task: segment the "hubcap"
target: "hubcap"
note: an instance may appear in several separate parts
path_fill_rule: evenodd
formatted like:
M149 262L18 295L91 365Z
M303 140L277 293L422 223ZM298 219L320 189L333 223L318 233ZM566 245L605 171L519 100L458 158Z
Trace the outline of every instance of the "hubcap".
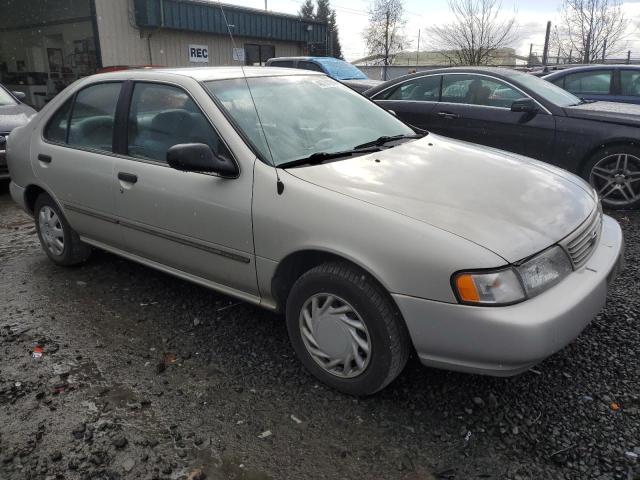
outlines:
M630 154L621 153L607 156L598 161L591 170L590 175L590 183L598 192L603 202L610 205L621 206L631 205L640 199L640 158Z
M55 256L61 256L64 250L64 232L59 218L55 211L50 206L44 206L40 211L38 217L39 229L46 248Z
M359 314L349 303L337 296L324 293L312 295L304 304L299 315L299 325L303 342L308 352L317 364L329 373L341 378L353 378L363 373L369 364L371 353L370 337L366 326Z

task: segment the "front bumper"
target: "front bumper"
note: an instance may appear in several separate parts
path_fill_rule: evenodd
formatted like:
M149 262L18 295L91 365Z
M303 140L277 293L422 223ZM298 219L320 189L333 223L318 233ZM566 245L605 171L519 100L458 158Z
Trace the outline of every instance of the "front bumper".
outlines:
M423 364L441 368L500 376L514 375L526 370L574 340L604 306L608 285L621 267L624 248L624 242L620 226L612 217L604 216L600 242L587 263L555 286L534 298L515 305L499 307L481 307L439 302L395 294L393 296L403 315L416 350Z

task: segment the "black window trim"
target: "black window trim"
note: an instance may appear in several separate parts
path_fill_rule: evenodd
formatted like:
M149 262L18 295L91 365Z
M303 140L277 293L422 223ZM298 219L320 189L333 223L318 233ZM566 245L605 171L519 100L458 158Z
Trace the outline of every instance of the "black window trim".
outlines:
M167 163L151 159L135 157L128 154L128 141L129 115L135 87L136 83L147 83L175 87L183 91L195 104L209 125L227 149L231 156L230 160L236 165L239 173L235 176L225 176L223 177L218 174L209 172L192 172L198 174L229 179L237 179L241 174L241 166L232 150L228 144L213 123L200 103L195 100L187 89L183 86L174 82L162 80L138 79L132 79L125 82L129 84L129 88L126 92L126 96L121 95L122 102L119 101L116 111L116 119L119 123L116 127L119 141L118 142L119 151L116 156L124 159L168 168L172 168ZM208 92L204 86L200 85L205 91L208 95ZM124 87L122 92L125 92Z
M118 103L122 94L122 90L125 80L101 80L86 85L75 91L72 95L65 99L59 107L48 117L44 127L40 129L40 136L42 141L47 144L69 148L76 150L113 156L118 156L114 151L107 151L89 147L68 144L70 127L70 123L75 106L78 94L88 88L103 84L120 83L121 87L116 104L116 110L114 113L114 128L112 140L112 150L114 149L117 126L116 122L117 118L117 109ZM50 140L45 137L44 133L55 115L64 105L70 99L72 103L67 120L67 125L64 143Z

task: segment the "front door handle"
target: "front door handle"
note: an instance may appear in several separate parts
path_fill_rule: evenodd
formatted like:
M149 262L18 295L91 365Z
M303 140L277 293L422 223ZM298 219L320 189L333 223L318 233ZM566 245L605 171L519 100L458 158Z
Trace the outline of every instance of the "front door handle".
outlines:
M460 116L454 113L441 111L437 115L442 118L449 119L456 119Z
M118 172L118 179L124 182L134 184L136 183L138 179L137 175L129 173L122 172Z
M41 162L46 163L48 164L52 162L52 157L48 155L43 154L39 154L38 156L38 160Z

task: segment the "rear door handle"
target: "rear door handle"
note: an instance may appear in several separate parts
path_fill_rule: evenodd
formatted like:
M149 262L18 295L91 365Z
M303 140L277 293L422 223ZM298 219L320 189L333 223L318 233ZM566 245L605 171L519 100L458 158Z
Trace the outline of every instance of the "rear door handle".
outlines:
M136 183L138 179L137 175L129 173L122 172L118 172L118 179L124 182L134 184Z
M46 163L51 163L52 161L52 157L48 155L43 154L39 154L38 156L38 160L41 162Z
M459 115L449 112L439 112L437 115L442 118L449 119L455 119L459 118Z

